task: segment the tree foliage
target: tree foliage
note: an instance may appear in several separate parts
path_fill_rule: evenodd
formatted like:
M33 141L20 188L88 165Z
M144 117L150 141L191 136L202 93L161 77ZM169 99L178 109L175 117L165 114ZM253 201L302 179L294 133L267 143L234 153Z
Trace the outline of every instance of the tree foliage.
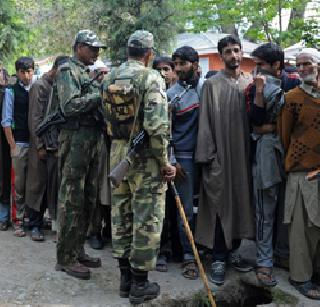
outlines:
M22 16L17 12L14 0L0 0L0 61L6 64L10 61L10 57L14 54L19 53L17 52L22 50L23 44L27 39L29 33L25 29L24 21Z
M193 25L192 30L196 32L211 29L216 29L220 31L227 27L234 29L235 34L240 34L252 41L272 41L283 44L285 46L297 42L301 39L306 39L311 45L312 36L307 34L311 27L314 34L317 30L315 20L305 20L303 17L308 0L228 0L186 0L187 11L189 13L187 18L191 20ZM279 29L274 27L273 22L275 18L279 18L279 12L281 15L284 9L292 9L296 13L291 16L288 30Z
M99 30L107 40L108 49L111 60L115 63L124 61L126 58L126 44L130 34L139 29L147 30L153 33L155 40L155 46L158 53L164 53L170 51L170 44L179 28L179 22L175 17L177 12L174 7L179 1L174 2L167 0L100 0L102 5L102 9L97 19L97 25Z

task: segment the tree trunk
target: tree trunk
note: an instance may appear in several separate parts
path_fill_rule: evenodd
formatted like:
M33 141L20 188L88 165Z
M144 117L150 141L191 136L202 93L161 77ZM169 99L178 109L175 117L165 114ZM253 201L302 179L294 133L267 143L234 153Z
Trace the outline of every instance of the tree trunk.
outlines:
M289 32L295 28L295 26L294 21L298 19L299 19L303 20L304 18L305 11L306 7L308 1L304 1L306 0L302 1L301 1L300 5L291 9L290 17L289 21L288 30Z
M233 24L229 25L222 25L221 28L222 33L224 33L236 36L236 37L240 37L239 36L238 30L237 30L235 25Z

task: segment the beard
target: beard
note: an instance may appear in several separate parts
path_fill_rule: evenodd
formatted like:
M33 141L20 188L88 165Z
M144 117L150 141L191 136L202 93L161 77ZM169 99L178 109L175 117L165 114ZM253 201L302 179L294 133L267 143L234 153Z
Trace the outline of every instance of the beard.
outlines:
M318 75L317 72L314 72L314 73L303 76L301 76L301 79L305 82L316 82L317 80Z
M229 62L225 62L226 67L229 69L234 70L238 68L239 68L240 64L240 62L238 61L233 61L235 60Z
M187 72L182 72L184 71L177 72L177 73L179 80L183 81L187 81L193 78L194 74L194 70L192 69Z

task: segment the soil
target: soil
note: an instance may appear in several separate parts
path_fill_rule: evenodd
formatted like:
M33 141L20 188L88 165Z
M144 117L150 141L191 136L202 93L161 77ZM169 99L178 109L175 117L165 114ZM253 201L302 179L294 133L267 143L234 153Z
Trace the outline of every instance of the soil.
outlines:
M97 269L91 269L92 276L89 281L80 280L69 276L62 272L56 272L54 268L56 261L56 252L53 234L46 234L46 241L41 243L32 241L29 236L22 238L14 237L11 229L5 232L0 232L0 244L1 248L0 257L0 301L0 307L26 306L30 307L63 306L89 307L102 306L129 306L128 299L121 299L118 294L119 280L119 272L116 261L112 258L110 246L106 246L103 250L93 250L86 246L86 250L90 255L101 257L102 261L102 267ZM181 276L181 264L169 263L169 269L167 273L151 272L149 279L158 282L161 287L161 297L143 306L201 306L195 303L195 298L199 296L199 292L203 287L200 279L195 281L188 280ZM242 291L248 287L243 284L257 286L254 272L246 274L239 274L231 269L227 272L225 285L221 288L210 284L219 301L225 302L219 306L231 306L231 302L244 295ZM288 304L294 302L301 306L319 306L319 302L315 302L304 298L300 295L289 285L287 272L283 270L276 270L275 275L279 282L279 291L290 298ZM255 250L254 243L247 241L240 248L247 259L254 261ZM276 297L283 297L277 293Z

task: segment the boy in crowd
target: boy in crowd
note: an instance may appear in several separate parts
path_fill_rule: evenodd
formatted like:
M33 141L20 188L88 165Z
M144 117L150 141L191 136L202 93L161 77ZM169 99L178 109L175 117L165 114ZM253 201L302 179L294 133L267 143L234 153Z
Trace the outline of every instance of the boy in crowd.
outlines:
M9 143L15 177L15 190L16 214L16 218L14 222L14 235L18 237L22 237L26 235L23 226L23 222L25 210L25 199L26 179L28 158L29 142L28 116L29 100L29 89L30 89L34 72L34 60L30 57L20 57L15 63L15 65L17 80L15 84L6 89L2 110L2 122L1 122L6 138Z
M282 146L278 135L276 131L276 123L279 115L284 104L284 93L281 87L281 73L284 67L284 53L278 45L271 43L266 43L255 49L252 53L253 58L256 64L254 82L248 87L249 109L249 114L252 126L253 164L252 169L253 177L254 199L256 210L256 231L257 253L257 269L256 274L259 282L265 286L275 286L277 283L272 275L273 261L273 235L274 223L281 185L284 178L283 162L284 154Z

